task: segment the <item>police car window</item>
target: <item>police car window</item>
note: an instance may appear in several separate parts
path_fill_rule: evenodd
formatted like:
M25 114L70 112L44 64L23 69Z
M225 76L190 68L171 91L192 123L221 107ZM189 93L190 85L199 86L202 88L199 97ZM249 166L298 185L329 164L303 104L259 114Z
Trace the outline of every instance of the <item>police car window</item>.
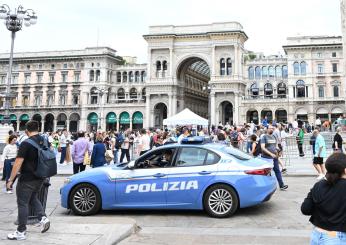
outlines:
M203 165L206 157L207 151L207 150L201 148L185 147L187 148L182 148L178 158L176 162L176 166L178 167L189 166L198 166Z
M205 164L207 165L214 164L218 162L219 162L220 158L218 155L210 151L208 151Z
M224 148L225 152L234 157L240 160L249 160L253 159L253 156L250 155L244 152L233 147L226 147Z
M157 150L152 152L152 153L138 159L136 164L137 168L149 168L166 167L170 166L172 164L175 151L176 150L172 148L168 148L168 149Z

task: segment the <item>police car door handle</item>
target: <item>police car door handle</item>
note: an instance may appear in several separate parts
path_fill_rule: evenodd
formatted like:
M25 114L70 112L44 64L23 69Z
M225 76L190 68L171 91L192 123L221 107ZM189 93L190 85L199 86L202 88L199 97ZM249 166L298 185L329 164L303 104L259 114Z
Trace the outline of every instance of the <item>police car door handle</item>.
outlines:
M209 171L202 171L197 174L203 175L207 175L212 173Z
M166 175L162 173L158 173L152 176L159 178L166 176Z

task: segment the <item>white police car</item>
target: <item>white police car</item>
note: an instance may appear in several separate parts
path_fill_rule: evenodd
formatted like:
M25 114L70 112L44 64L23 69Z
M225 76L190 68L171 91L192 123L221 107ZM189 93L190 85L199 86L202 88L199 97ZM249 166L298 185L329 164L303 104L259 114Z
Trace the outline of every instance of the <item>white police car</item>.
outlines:
M228 217L235 213L236 209L256 205L269 200L276 189L276 179L271 174L272 166L262 160L254 158L234 148L212 143L202 143L200 138L191 138L181 144L175 144L163 146L149 152L132 162L119 166L102 167L89 170L75 175L67 179L61 190L61 203L64 208L72 209L75 214L82 215L89 215L97 213L101 209L106 210L117 209L203 209L213 217Z

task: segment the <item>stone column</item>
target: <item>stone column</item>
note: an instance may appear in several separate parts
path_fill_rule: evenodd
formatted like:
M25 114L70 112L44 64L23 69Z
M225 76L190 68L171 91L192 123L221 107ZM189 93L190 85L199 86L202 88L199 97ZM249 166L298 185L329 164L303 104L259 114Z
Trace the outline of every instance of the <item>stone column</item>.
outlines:
M170 61L169 65L170 73L169 73L171 78L173 78L173 47L172 47L168 50L170 50Z
M174 115L172 112L173 112L173 111L172 96L173 98L172 94L167 95L169 96L168 111L168 117L170 117Z
M123 82L123 73L122 71L120 77L121 75L121 85Z
M53 131L57 131L57 121L55 118L53 121Z
M66 121L66 128L69 133L70 130L70 121L68 118Z
M173 94L172 97L172 115L175 115L177 112L177 95Z
M44 131L45 120L42 120L41 124L42 123L41 129L41 133L45 132Z
M130 116L130 130L132 130L133 126L132 116L131 118Z
M20 120L18 118L16 122L17 123L16 127L16 131L19 132L19 130Z
M151 52L152 52L151 48L148 48L148 57L147 72L147 80L150 81L151 79L151 72L152 74L151 68L152 70L151 66L152 68Z
M146 97L146 111L144 121L145 121L144 126L146 128L150 127L151 122L150 121L150 94L147 94Z
M211 75L212 77L216 75L215 72L215 66L216 68L215 59L215 47L213 44L212 48L212 52L211 63L212 61L211 67L212 65L211 70Z
M240 94L236 93L238 94L234 94L234 110L233 119L233 123L238 126L239 124L239 97L238 95Z
M238 46L236 43L234 46L234 75L238 80L239 72L239 53ZM225 62L227 62L226 60Z

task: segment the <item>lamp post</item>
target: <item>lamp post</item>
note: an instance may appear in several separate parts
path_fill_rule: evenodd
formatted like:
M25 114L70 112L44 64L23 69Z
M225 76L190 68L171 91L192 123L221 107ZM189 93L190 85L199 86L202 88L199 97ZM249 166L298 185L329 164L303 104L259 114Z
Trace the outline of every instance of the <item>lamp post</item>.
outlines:
M211 132L210 133L211 121L211 101L210 94L212 89L216 87L215 86L214 84L208 84L207 86L203 86L203 91L207 91L208 95L208 130L209 136Z
M3 122L4 123L10 124L10 118L9 114L11 95L10 89L12 76L13 56L14 43L15 37L16 32L22 29L23 24L28 27L37 23L37 17L35 13L32 9L25 9L20 4L13 12L8 5L4 4L0 6L0 19L5 19L5 24L7 28L11 33L11 47L9 63L7 82L6 88L5 101L5 113L4 117Z

